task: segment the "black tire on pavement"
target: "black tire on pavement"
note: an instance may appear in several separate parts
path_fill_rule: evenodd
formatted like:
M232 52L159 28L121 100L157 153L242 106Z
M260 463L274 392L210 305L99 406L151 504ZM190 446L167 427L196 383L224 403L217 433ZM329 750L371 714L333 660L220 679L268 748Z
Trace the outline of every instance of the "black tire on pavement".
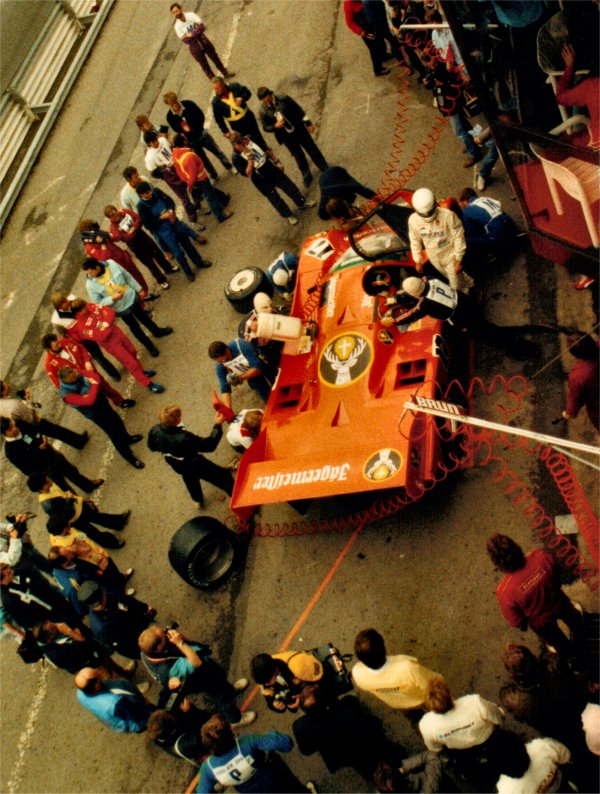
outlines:
M230 279L226 285L224 290L226 298L237 311L242 314L246 314L253 309L253 297L258 292L265 292L271 297L273 293L273 288L263 271L257 267L250 266L236 272Z
M186 583L199 589L211 589L224 582L231 572L236 561L237 536L224 525L212 517L203 516L191 519L182 525L175 533L170 544L168 554L170 564Z

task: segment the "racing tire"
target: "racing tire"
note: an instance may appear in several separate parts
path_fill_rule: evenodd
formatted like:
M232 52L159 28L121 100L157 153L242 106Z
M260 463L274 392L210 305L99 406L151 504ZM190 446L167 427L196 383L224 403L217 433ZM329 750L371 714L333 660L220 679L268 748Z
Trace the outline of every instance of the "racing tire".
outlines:
M227 299L236 311L242 314L246 314L253 309L253 297L258 292L265 292L271 297L273 293L273 288L266 275L260 268L251 266L238 271L231 277L224 290Z
M233 570L237 555L238 544L236 535L216 519L202 516L193 518L185 523L175 532L169 547L168 555L171 566L186 583L198 589L212 589L223 583Z

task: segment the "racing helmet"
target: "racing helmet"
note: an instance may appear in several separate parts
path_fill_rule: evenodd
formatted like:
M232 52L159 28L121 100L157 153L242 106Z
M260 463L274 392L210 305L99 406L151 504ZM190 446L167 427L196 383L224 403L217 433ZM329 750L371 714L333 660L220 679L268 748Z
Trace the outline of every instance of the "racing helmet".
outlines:
M405 279L402 283L402 290L409 295L416 298L420 297L424 292L426 284L422 279L413 276Z
M412 205L418 215L428 222L432 222L435 218L437 213L437 202L434 194L429 188L420 188L412 195Z
M276 286L283 287L287 285L291 275L282 268L275 270L272 277L273 282Z
M262 292L257 292L254 296L253 301L254 309L256 313L266 312L270 312L272 308L272 302L270 297L266 293Z

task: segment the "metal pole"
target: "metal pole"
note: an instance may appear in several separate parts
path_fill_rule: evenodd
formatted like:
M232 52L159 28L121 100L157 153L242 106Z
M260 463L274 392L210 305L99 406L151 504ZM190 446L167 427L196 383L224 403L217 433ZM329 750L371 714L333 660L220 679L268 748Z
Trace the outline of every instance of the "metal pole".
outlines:
M600 448L577 442L569 441L552 436L481 419L423 406L410 402L405 402L403 407L408 410L417 411L462 423L532 439L541 443L549 444L556 447L581 451L598 456L600 455Z

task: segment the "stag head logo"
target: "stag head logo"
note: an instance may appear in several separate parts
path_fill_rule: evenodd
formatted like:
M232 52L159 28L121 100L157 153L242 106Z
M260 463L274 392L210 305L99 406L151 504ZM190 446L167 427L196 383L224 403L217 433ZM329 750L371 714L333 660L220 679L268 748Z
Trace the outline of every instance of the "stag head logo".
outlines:
M371 349L366 338L356 334L343 334L330 341L324 349L320 360L319 371L321 379L325 384L335 386L347 386L355 381L366 372L371 360Z

